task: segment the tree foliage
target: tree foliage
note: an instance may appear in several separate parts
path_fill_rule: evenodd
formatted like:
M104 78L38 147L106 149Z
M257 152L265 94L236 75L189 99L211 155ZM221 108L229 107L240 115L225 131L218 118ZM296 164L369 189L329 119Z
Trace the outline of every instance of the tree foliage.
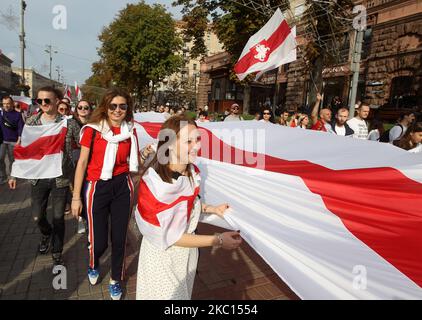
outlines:
M141 2L137 4L129 4L122 10L118 14L113 22L102 30L99 39L102 44L98 51L100 58L92 67L93 74L87 81L88 85L107 87L114 85L125 86L130 92L137 93L140 97L146 89L155 87L150 85L158 82L177 71L182 66L182 59L178 53L182 45L182 41L176 34L174 22L171 15L167 12L164 6L156 4L151 6Z
M212 25L212 31L214 31L222 44L224 49L233 56L233 63L237 60L249 38L261 28L268 20L269 16L263 14L245 7L235 1L225 0L177 0L172 4L184 6L182 12L184 14L183 19L186 23L184 34L187 38L195 40L191 53L195 57L206 55L204 34L208 27L211 19ZM273 6L277 4L288 6L288 0L269 0L268 3Z

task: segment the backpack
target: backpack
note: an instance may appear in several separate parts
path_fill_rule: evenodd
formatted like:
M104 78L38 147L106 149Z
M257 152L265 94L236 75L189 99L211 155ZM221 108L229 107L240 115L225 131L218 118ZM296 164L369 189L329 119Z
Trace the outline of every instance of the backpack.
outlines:
M389 137L389 135L391 128L390 129L386 131L380 136L379 141L381 142L388 143L390 142ZM400 137L403 133L404 128L403 127L401 124L397 124L399 127L400 125L400 127L402 131L400 135Z

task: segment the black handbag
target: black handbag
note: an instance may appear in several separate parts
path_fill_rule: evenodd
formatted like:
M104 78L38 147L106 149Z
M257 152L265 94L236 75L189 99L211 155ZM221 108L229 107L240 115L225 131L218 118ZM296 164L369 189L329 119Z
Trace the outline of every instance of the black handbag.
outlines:
M12 123L6 116L4 112L2 116L4 126L10 129L15 131L19 129L18 128L17 124Z

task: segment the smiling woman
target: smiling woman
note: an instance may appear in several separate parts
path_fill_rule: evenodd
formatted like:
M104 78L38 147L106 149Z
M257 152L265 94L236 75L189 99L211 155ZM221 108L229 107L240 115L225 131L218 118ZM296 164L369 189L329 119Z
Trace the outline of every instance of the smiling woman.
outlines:
M136 296L137 300L186 300L191 298L194 280L196 273L199 254L198 248L205 247L220 247L230 250L236 249L242 241L238 232L228 232L212 235L200 235L195 233L201 213L208 214L213 214L223 217L229 207L226 203L215 206L201 203L199 195L201 182L199 169L194 165L200 146L200 132L195 121L184 116L173 116L166 120L160 130L158 137L157 152L141 174L141 178L138 194L138 203L135 215L138 226L143 236L139 256Z
M100 104L94 111L90 119L89 123L99 124L106 119L109 125L118 126L124 120L129 123L133 118L132 104L132 100L129 94L125 91L121 89L116 88L110 90L106 92Z
M89 256L88 278L91 284L95 285L99 277L99 260L108 246L109 231L108 224L109 219L111 220L112 262L110 283L109 287L110 295L113 300L120 300L122 293L120 284L123 274L123 264L127 230L133 199L133 182L128 172L137 172L139 160L138 144L132 120L132 102L128 92L117 88L106 92L99 106L93 113L88 124L81 129L81 151L76 170L72 203L72 214L78 219L83 207L88 224ZM84 184L84 192L81 191Z

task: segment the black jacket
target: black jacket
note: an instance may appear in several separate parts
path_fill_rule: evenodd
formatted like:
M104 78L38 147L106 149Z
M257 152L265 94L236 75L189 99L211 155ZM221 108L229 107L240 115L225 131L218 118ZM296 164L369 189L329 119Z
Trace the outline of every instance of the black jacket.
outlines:
M345 130L345 136L349 136L354 134L354 130L350 128L350 126L346 123L344 124ZM332 129L337 135L337 132L335 130L336 122L334 121L330 123Z

